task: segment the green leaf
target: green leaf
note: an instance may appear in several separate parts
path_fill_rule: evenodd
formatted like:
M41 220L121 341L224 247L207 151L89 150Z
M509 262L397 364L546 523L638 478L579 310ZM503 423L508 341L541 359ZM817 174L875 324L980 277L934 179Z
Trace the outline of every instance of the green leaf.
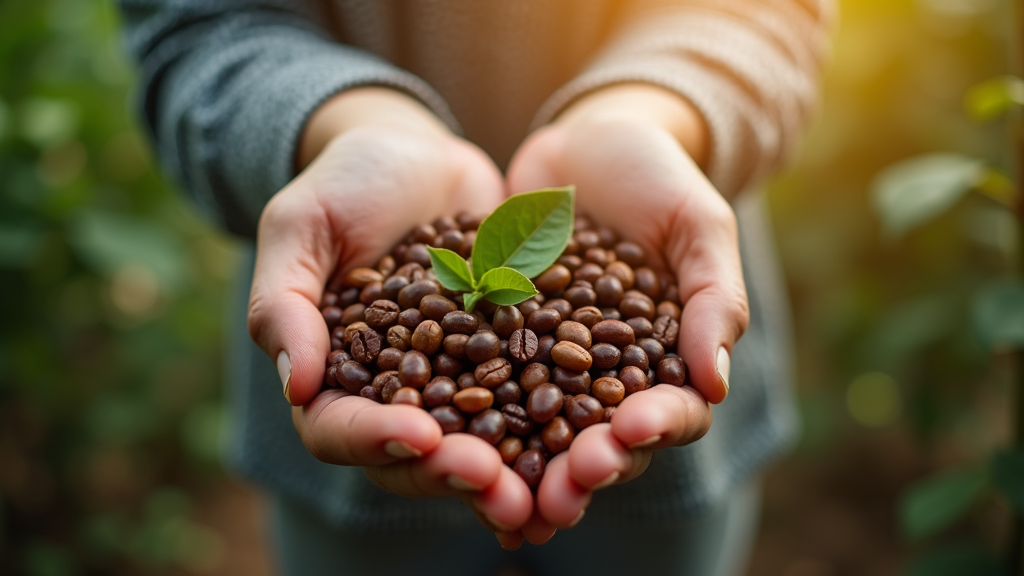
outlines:
M997 452L993 459L993 480L995 485L1009 500L1019 514L1024 515L1024 450L1018 450L1010 452Z
M964 106L968 114L977 121L988 121L1002 115L1014 107L1024 106L1024 79L1011 76L1001 76L984 81L973 86L967 91L964 97Z
M467 292L475 290L475 281L470 271L467 262L458 254L448 249L429 247L426 247L430 255L432 267L438 280L442 285L450 290Z
M907 576L1001 576L1006 573L1001 569L999 561L995 558L991 552L978 544L966 542L958 542L930 550L914 560L906 572Z
M463 294L463 298L464 308L466 312L472 312L477 302L483 297L483 293L476 291Z
M988 471L986 467L978 466L951 471L944 471L915 484L904 494L901 504L901 520L904 532L911 540L920 540L937 532L950 525L961 517L972 505L981 494L988 484Z
M963 196L984 180L988 171L982 161L961 155L942 153L917 156L892 165L880 173L875 179L872 192L875 208L881 217L886 233L896 236L937 216L954 205Z
M479 283L488 270L504 267L514 268L528 278L537 276L551 265L561 254L568 242L572 232L573 218L574 187L534 191L510 197L480 224L473 247L472 266L473 276Z
M1000 347L1024 347L1024 281L1016 280L994 283L979 291L974 298L972 316L975 331L979 340L983 346L990 349Z
M530 280L525 275L514 269L505 267L488 270L483 276L478 287L485 298L496 304L504 306L509 306L517 304L536 295L538 291Z

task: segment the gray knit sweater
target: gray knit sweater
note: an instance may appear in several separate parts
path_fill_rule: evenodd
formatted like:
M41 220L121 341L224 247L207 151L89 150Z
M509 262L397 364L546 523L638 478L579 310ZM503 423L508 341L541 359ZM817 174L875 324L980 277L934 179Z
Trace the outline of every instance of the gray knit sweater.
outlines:
M129 48L140 62L142 111L164 166L184 184L203 208L231 231L251 239L265 202L291 179L297 139L309 114L332 94L359 85L384 85L407 92L422 101L453 129L482 147L502 167L531 128L545 123L580 95L610 84L640 80L673 90L693 102L708 121L712 146L708 177L732 201L740 222L741 246L752 314L749 330L734 350L730 397L716 409L712 431L694 445L660 451L640 479L600 492L587 516L622 522L694 513L718 501L794 438L795 426L791 395L785 299L770 250L770 236L757 194L736 195L776 168L790 150L815 101L817 67L824 48L830 0L292 0L121 0ZM249 286L240 286L235 309L231 371L236 427L230 460L243 475L288 497L305 501L339 524L373 528L453 525L474 520L461 504L447 500L407 500L380 491L357 469L328 465L315 460L298 441L272 362L246 338L244 316Z

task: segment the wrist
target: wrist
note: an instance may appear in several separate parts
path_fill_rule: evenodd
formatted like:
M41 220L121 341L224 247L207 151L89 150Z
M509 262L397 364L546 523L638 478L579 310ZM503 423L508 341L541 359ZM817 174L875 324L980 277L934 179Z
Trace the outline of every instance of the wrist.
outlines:
M369 126L396 128L435 137L451 135L447 127L423 104L407 94L386 87L368 86L350 89L335 95L319 106L309 117L300 136L295 159L295 172L299 172L312 162L331 141L354 129Z
M589 123L597 121L632 121L654 126L671 134L702 170L706 169L710 154L710 136L707 124L699 110L682 96L653 84L629 83L608 86L585 95L563 111L555 121L556 125L570 126L577 123Z

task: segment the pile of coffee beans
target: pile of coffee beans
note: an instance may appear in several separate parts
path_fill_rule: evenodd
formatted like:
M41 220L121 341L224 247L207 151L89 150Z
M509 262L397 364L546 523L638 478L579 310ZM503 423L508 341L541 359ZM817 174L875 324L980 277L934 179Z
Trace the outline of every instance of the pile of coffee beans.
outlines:
M576 216L574 232L561 258L533 281L540 294L515 306L496 306L482 299L472 314L464 311L461 295L445 289L435 278L426 246L445 247L468 258L481 218L463 214L418 226L373 268L351 269L341 285L327 287L321 308L332 339L324 383L382 403L415 405L429 411L445 433L467 432L495 445L505 463L514 469L530 487L538 486L548 460L568 448L579 430L611 419L616 407L625 397L659 383L683 386L686 369L674 351L678 340L681 309L674 278L646 267L646 254L638 244L620 240L612 229L594 226L585 216Z

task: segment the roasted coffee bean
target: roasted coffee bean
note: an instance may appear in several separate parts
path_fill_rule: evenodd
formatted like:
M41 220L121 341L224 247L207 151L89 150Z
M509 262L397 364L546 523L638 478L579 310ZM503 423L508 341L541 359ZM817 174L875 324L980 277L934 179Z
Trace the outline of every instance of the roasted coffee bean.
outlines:
M419 408L423 408L423 399L419 391L414 388L408 387L403 387L396 391L392 397L390 404L407 404Z
M584 250L592 248L599 247L600 243L600 238L596 231L583 228L583 230L577 226L577 231L574 235L575 240L579 243L581 249Z
M652 336L653 332L653 325L651 321L641 316L638 316L624 320L634 329L634 334L637 339L648 338Z
M350 353L355 360L367 364L371 363L375 361L382 347L382 340L379 334L373 330L366 328L355 333L352 338Z
M446 334L460 334L471 335L477 332L479 321L475 316L469 313L462 311L452 311L445 315L441 322L441 326Z
M339 297L338 293L328 289L324 291L321 298L320 305L321 309L332 306L338 307Z
M504 358L496 357L478 365L475 370L474 374L477 381L481 386L488 388L493 388L505 382L511 377L512 371L512 367L508 360Z
M573 276L569 269L560 264L554 264L538 276L534 281L535 286L542 294L549 295L554 295L560 293L570 282Z
M583 371L576 371L559 366L556 366L551 373L551 382L558 386L565 394L576 394L589 393L591 386L591 378L589 372Z
M541 434L544 445L551 453L556 455L568 449L575 436L575 432L572 426L566 418L560 416L556 416L548 423L544 427Z
M458 213L455 218L462 231L476 230L484 219L485 216L478 214L473 214L466 212Z
M635 281L634 288L642 292L652 299L656 300L659 298L661 291L660 281L657 274L652 269L645 267L634 269Z
M533 431L534 425L528 414L527 409L515 403L510 403L501 406L501 412L506 421L506 426L509 432L521 436L525 436L529 434Z
M363 330L369 330L369 327L362 321L352 323L345 327L343 334L343 339L346 346L350 347L357 334Z
M431 264L430 256L425 244L417 242L409 246L407 251L404 256L405 262L414 262L425 268L429 267Z
M402 311L399 316L398 324L412 330L419 326L424 320L422 313L416 308L411 308Z
M421 279L410 284L401 290L398 295L398 303L403 309L418 308L423 298L430 294L440 294L441 291L440 286L435 280L425 279Z
M361 289L372 282L383 282L385 276L375 269L364 267L351 269L346 276L345 282L349 286Z
M373 387L368 385L363 387L359 392L360 396L371 400L378 403L383 403L383 399L380 392L376 391Z
M550 378L550 370L547 365L535 362L524 367L520 374L520 384L524 392L528 394L541 384L548 382Z
M552 360L559 366L571 370L583 372L587 370L591 367L592 361L591 355L584 348L572 341L564 340L555 344L551 351Z
M560 412L563 406L563 391L557 386L550 383L545 383L539 385L528 395L526 409L531 419L535 422L542 424L548 422Z
M449 334L443 340L442 345L445 353L453 357L461 360L466 358L466 345L470 337L465 334Z
M341 324L342 314L342 309L336 306L327 306L322 308L321 312L329 331Z
M458 390L455 383L451 378L443 376L437 376L432 379L424 388L422 392L423 399L425 404L432 407L446 405L450 403Z
M646 354L649 361L649 367L654 367L665 357L665 349L660 342L652 338L643 338L637 340L636 345L643 349Z
M593 306L597 300L597 294L593 288L584 286L574 286L567 289L564 293L564 299L570 303L573 309L588 306Z
M525 319L527 317L536 310L540 309L541 305L540 303L533 299L529 299L515 306L521 311Z
M642 317L650 320L654 320L654 306L652 301L648 298L644 298L628 297L621 300L618 307L623 317L627 318Z
M562 265L572 272L578 269L583 263L582 258L577 255L569 254L565 254L557 259L557 263Z
M373 282L368 284L361 290L359 299L361 303L369 307L373 302L384 298L384 294L382 282Z
M430 362L427 356L421 352L416 350L412 350L405 353L399 364L398 373L401 381L404 386L408 386L416 388L423 388L430 380L432 376L432 370Z
M540 453L547 459L551 456L546 447L544 447L542 438L540 432L529 435L526 440L525 447L528 450L536 450Z
M338 326L332 331L330 339L330 346L332 350L339 350L347 347L346 346L343 335L344 333L344 327Z
M466 431L483 439L493 445L497 445L505 435L506 429L505 419L498 410L489 409L482 412L476 416L470 421Z
M508 466L513 466L516 460L523 451L523 443L520 438L513 436L507 436L498 443L498 451L504 464Z
M404 355L404 350L392 347L383 349L379 354L377 360L377 367L379 371L397 370L400 362Z
M666 357L659 362L657 366L656 377L657 382L670 384L676 386L683 386L686 380L685 375L685 367L683 362L679 357L673 358Z
M620 364L620 369L629 366L634 366L646 373L650 366L649 359L644 349L634 344L626 346L623 350L622 357Z
M416 262L408 262L396 269L393 275L398 276L402 276L409 280L412 283L423 279L425 275L425 268Z
M386 338L389 345L402 351L406 351L411 348L412 332L404 326L396 325L390 327L387 332Z
M490 331L481 331L472 335L467 342L465 348L465 353L469 360L478 364L486 362L499 356L501 349L501 341L495 333Z
M467 231L463 230L463 243L461 249L457 252L464 258L468 258L471 254L473 245L476 237L476 230Z
M610 377L602 377L594 381L591 392L596 399L606 406L613 406L622 401L625 395L625 387L622 382L616 378Z
M601 308L600 310L605 320L622 320L622 316L618 309L619 308Z
M515 331L523 328L524 324L524 317L520 310L512 306L499 306L495 311L493 316L492 325L494 332L502 339L508 339Z
M531 330L525 328L514 331L511 335L508 341L508 350L511 357L515 360L522 362L528 362L536 355L539 344L539 340L536 334Z
M586 262L578 269L573 274L573 279L586 281L592 284L601 276L605 273L602 267L592 262Z
M333 349L329 354L327 360L327 365L338 364L352 359L350 355L343 350L339 349Z
M594 284L596 296L597 305L604 307L611 307L618 306L623 296L625 290L620 280L616 277L608 274L604 274L596 280Z
M452 230L458 230L459 228L458 224L454 218L450 216L441 216L433 221L432 224L438 233L442 234L445 232Z
M603 268L612 261L614 254L610 255L607 250L598 247L587 249L584 253L583 258L585 262L591 262L597 264Z
M345 308L340 319L340 325L348 326L355 323L364 321L364 313L367 307L359 301Z
M384 384L380 391L381 396L384 403L390 404L396 392L403 387L401 381L397 378L388 378L384 383Z
M548 364L552 363L550 352L556 342L555 337L549 334L538 338L538 346L537 353L533 356L533 361Z
M617 258L634 269L643 266L646 262L647 258L645 250L639 245L635 243L627 241L623 241L614 246Z
M581 323L571 320L562 322L558 327L555 336L557 341L561 342L565 341L574 343L584 349L589 349L592 344L592 336L589 329Z
M462 373L463 369L463 363L459 360L443 352L436 355L431 362L433 374L441 376L455 377Z
M529 449L522 452L516 460L513 469L523 480L530 488L536 488L539 484L544 474L546 463L545 458L538 449Z
M673 303L680 302L680 298L677 284L670 284L662 290L662 299L665 301L669 301Z
M338 293L338 301L336 305L344 310L347 307L358 302L358 300L360 289L352 287L353 288L347 288L339 292Z
M458 253L460 252L464 240L464 236L462 232L458 230L449 230L440 234L440 246L451 251Z
M656 317L665 316L677 321L681 318L681 308L676 302L665 299L658 303L656 307Z
M558 311L560 316L560 321L569 319L573 311L573 306L567 300L560 298L556 299L551 299L546 301L542 306L542 308L554 309Z
M624 384L626 396L646 389L648 384L647 373L636 366L626 366L619 371L618 380Z
M379 392L382 391L389 381L393 380L397 383L397 387L401 387L401 382L398 376L397 370L393 371L387 371L377 374L373 379L371 383L372 387Z
M433 355L440 349L444 336L443 330L437 322L433 320L425 320L414 330L411 339L411 345L414 350L418 350L428 355Z
M439 406L431 410L430 413L441 426L443 434L448 434L461 432L465 430L466 423L464 418L457 409L451 406Z
M494 388L492 391L495 397L496 405L501 406L508 404L513 404L518 403L521 398L522 391L518 383L512 380L508 380Z
M603 315L599 309L593 306L588 306L586 307L576 309L571 316L571 320L579 323L589 329L598 322L604 319Z
M605 275L611 276L617 278L623 290L628 290L634 287L635 281L635 277L634 270L626 263L619 261L613 261L605 269Z
M452 401L455 406L461 411L468 414L474 414L480 412L489 408L493 405L494 399L493 393L488 389L478 386L474 386L459 391L454 394Z
M606 249L611 249L618 241L618 236L614 230L606 226L600 226L596 230L600 239L599 246Z
M473 372L466 372L458 376L456 380L457 387L461 390L478 385L475 376Z
M457 307L453 301L440 294L428 294L422 298L418 308L425 318L438 322L442 321L446 315L456 311Z
M364 366L358 362L354 361L348 361L339 365L335 368L336 374L335 378L338 384L346 390L354 394L359 392L364 386L369 385L373 377L370 371Z
M595 342L605 342L616 346L622 348L635 342L635 336L632 327L627 323L617 320L608 320L606 319L594 325L591 329L592 337Z
M604 408L602 422L605 423L610 423L616 409L616 406L608 406Z
M428 244L438 233L435 227L431 224L419 224L410 231L410 238L411 242Z
M679 329L679 323L669 315L661 315L654 322L652 336L667 349L674 349L678 343Z
M603 415L603 407L600 401L592 396L584 394L578 394L569 398L565 401L564 408L565 417L577 432L591 425L601 422Z
M599 343L593 345L589 351L591 355L594 367L603 370L607 370L616 367L621 359L622 355L621 351L614 345L607 343Z
M554 331L562 321L562 317L559 311L555 309L542 307L529 315L526 320L525 327L533 331L539 336Z
M364 312L365 322L371 327L381 329L385 329L393 326L397 323L399 314L401 311L397 303L389 300L379 299L374 301L369 305Z
M386 255L378 261L376 269L386 278L392 274L397 267L397 263L393 257L389 255Z

